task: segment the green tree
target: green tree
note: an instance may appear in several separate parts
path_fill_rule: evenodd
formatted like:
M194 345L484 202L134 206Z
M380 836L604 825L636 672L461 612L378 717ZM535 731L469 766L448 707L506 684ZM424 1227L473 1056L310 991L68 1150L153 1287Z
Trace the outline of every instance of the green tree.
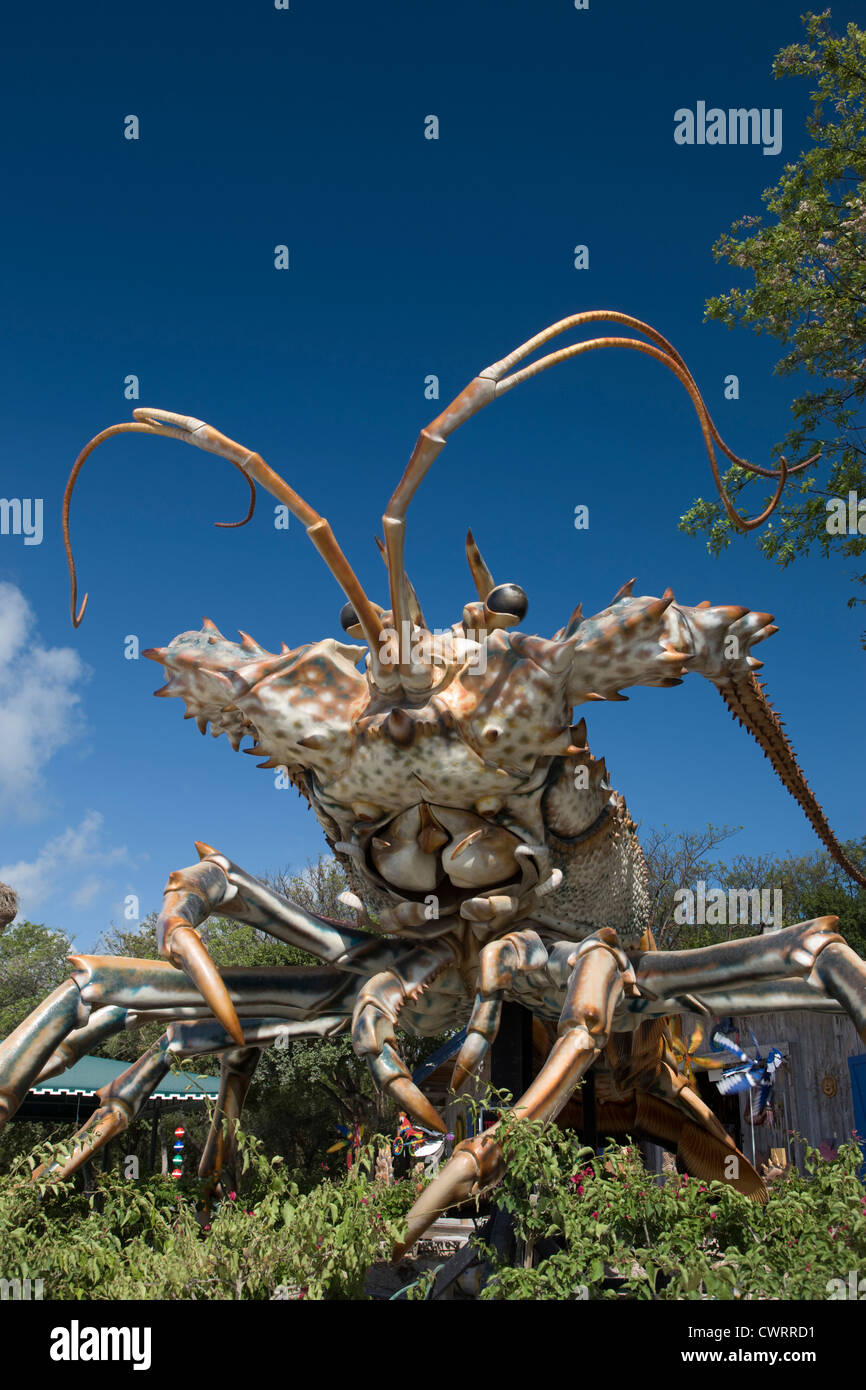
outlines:
M699 880L709 881L714 876L716 861L708 857L719 845L737 833L741 827L720 827L709 824L699 831L675 831L666 825L659 828L651 828L640 838L646 864L651 916L650 921L657 948L661 950L672 950L683 946L690 931L688 924L679 924L674 916L678 900L676 895L679 890L693 888ZM687 944L696 944L692 939Z
M69 977L71 968L67 957L74 947L65 932L22 919L0 934L0 1039L5 1038L60 984ZM10 1159L43 1141L54 1132L52 1128L37 1122L22 1124L11 1123L0 1136L0 1165L5 1165Z
M805 855L780 857L739 855L721 872L720 881L725 888L780 888L782 895L783 926L827 915L839 917L839 928L850 945L862 956L866 956L866 891L853 882L827 852L817 851ZM855 864L866 863L866 838L844 842L844 851Z
M695 890L700 879L711 889L781 892L782 914L782 926L827 915L838 916L842 933L857 952L866 958L866 891L851 880L826 851L784 856L741 852L729 860L713 859L712 850L736 833L736 828L708 825L700 831L676 832L667 827L647 831L641 840L647 867L652 913L651 923L657 946L661 949L687 949L756 934L762 929L759 923L736 921L718 925L677 920L678 890ZM843 849L854 864L866 865L866 837L844 842Z
M6 1037L60 984L69 977L71 969L67 957L74 947L65 932L25 920L16 923L0 935L0 1038Z
M756 533L758 549L782 568L814 548L824 555L860 556L866 548L866 517L855 531L836 534L827 499L847 499L851 490L866 499L866 423L862 411L866 392L866 31L850 23L843 38L834 36L829 27L830 11L803 17L808 41L783 47L774 61L773 76L811 78L813 111L806 124L813 143L762 196L768 216L743 216L713 247L715 257L749 273L752 281L708 300L705 317L733 327L740 323L780 341L785 350L775 369L781 375L805 374L818 380L792 403L793 426L773 452L795 460L820 450L820 459L786 484L776 516ZM729 544L734 528L719 502L699 498L680 521L689 535L707 534L709 551L716 555ZM746 490L762 484L736 464L725 475L726 491L733 502ZM855 573L854 583L866 584L866 573ZM866 601L852 595L849 606Z

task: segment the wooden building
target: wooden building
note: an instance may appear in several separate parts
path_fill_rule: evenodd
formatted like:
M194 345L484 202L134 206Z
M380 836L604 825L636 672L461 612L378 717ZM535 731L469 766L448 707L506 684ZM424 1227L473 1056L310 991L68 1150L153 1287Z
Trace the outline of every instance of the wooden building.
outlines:
M795 1141L798 1135L829 1157L842 1143L850 1140L857 1123L849 1059L866 1056L866 1046L860 1040L853 1023L847 1016L828 1013L791 1011L758 1014L735 1019L741 1048L751 1056L755 1053L749 1030L756 1036L761 1056L766 1056L770 1048L777 1047L788 1061L779 1069L771 1108L772 1123L751 1126L749 1096L745 1093L728 1098L729 1106L736 1106L735 1111L723 1114L724 1100L710 1081L701 1083L701 1091L727 1124L729 1113L739 1128L734 1138L748 1158L753 1159L753 1142L757 1168L770 1160L771 1150L784 1151L788 1163L802 1168L803 1146ZM707 1021L694 1015L684 1015L684 1035L700 1024L706 1031Z

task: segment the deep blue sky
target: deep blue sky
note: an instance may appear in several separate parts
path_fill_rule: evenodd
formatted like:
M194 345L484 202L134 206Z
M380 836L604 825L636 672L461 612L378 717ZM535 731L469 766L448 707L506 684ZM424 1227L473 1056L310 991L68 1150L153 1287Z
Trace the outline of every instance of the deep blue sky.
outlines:
M800 36L799 3L647 4L642 0L593 0L587 13L562 0L357 4L160 3L144 7L44 4L6 14L0 92L4 133L2 495L45 498L44 544L0 536L0 581L22 590L33 616L17 612L26 650L7 665L5 739L22 757L7 756L0 864L30 892L29 915L70 930L85 949L136 892L143 913L158 905L167 873L194 860L193 839L206 839L254 872L302 865L324 845L311 814L223 741L202 740L177 703L153 701L159 668L122 658L127 633L158 646L208 615L229 635L242 626L271 649L335 634L343 598L299 526L277 533L268 496L246 531L214 531L210 522L243 514L247 490L230 466L176 443L131 437L107 444L87 464L73 507L73 538L90 612L77 635L70 627L58 508L67 472L83 443L105 425L131 417L123 378L139 375L142 403L196 415L257 450L325 514L368 588L384 598L373 534L419 430L476 372L552 321L581 308L620 307L656 325L684 353L729 444L759 462L787 428L792 383L773 377L774 343L702 323L704 300L733 281L710 247L803 147L808 85L770 78L774 52ZM678 516L711 485L692 406L668 372L636 354L595 353L518 390L458 433L423 486L410 512L409 568L433 624L456 622L471 591L462 542L470 523L497 579L519 581L531 596L527 630L551 634L580 599L594 613L635 573L639 592L744 604L773 612L782 631L761 649L768 686L814 788L839 836L863 834L860 615L847 609L846 566L816 557L781 573L741 540L718 561L676 529ZM588 708L591 742L644 825L743 824L730 849L802 852L817 846L807 823L710 685L694 677L674 691L635 690L630 704ZM674 110L696 104L784 108L784 152L770 159L757 147L677 147ZM26 751L45 676L51 736L37 758ZM427 373L441 377L441 404L423 399ZM290 245L291 270L273 269L275 244ZM575 504L590 505L590 531L574 531ZM573 269L574 244L590 246L590 270ZM739 375L741 400L723 400L723 378ZM424 116L440 116L439 142L423 139ZM140 116L140 141L123 139L123 118ZM837 29L858 9L834 5Z

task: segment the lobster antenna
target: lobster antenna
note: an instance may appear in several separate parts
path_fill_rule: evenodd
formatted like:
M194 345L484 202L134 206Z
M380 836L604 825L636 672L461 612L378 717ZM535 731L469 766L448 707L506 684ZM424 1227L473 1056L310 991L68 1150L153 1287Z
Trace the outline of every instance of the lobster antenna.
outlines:
M410 616L413 624L423 629L429 630L414 587L407 575L406 580L410 609ZM384 543L379 536L374 536L375 542L379 553L387 569L387 556Z
M334 536L329 523L297 494L259 455L238 444L198 419L160 410L139 408L134 410L135 421L111 426L96 436L83 449L72 468L64 494L62 510L63 536L71 582L71 614L74 627L80 626L86 607L87 593L77 610L77 579L69 531L69 511L72 492L84 462L99 444L119 433L134 432L161 435L193 444L230 462L246 477L251 490L251 501L247 516L240 522L214 524L221 526L240 526L249 522L254 512L257 482L284 504L305 525L307 533L355 609L369 647L374 673L380 677L388 675L391 669L379 660L380 637L383 625L378 610L370 601Z
M602 347L621 347L650 355L671 370L688 392L697 413L716 488L729 519L740 530L749 531L764 523L776 507L788 477L815 462L819 453L791 467L782 455L778 470L763 468L737 456L721 438L695 382L681 355L659 332L636 318L618 311L592 310L572 315L553 324L515 349L511 354L481 371L440 414L422 430L402 477L389 502L383 521L387 551L394 625L397 629L409 606L404 567L405 517L412 497L451 433L479 410L514 387L562 361ZM716 445L731 462L750 473L778 480L774 496L762 512L753 518L741 517L730 500L719 471L715 450ZM604 337L587 340L553 352L514 372L513 368L556 336L568 330L598 321L618 323L643 334L650 342L628 337Z
M83 620L89 596L86 592L79 607L77 600L77 576L71 541L69 518L70 504L76 482L85 461L95 448L106 440L120 433L138 433L157 434L180 439L186 438L181 431L163 426L142 422L125 422L107 428L98 434L86 445L77 458L67 481L62 502L62 529L64 546L70 577L70 608L73 627L78 628ZM248 513L243 520L229 523L215 522L216 526L231 528L245 526L252 518L255 510L256 494L255 484L235 460L230 461L247 480L251 493Z

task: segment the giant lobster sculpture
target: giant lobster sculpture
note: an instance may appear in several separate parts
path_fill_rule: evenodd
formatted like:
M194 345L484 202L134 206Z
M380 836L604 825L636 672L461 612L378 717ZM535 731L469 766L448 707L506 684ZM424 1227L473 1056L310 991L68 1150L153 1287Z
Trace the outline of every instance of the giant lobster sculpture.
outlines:
M578 608L551 639L519 633L528 599L517 583L495 583L470 532L465 550L476 593L450 631L430 630L404 566L405 518L414 493L455 427L515 386L557 362L606 345L642 351L674 372L694 403L720 496L731 519L748 530L769 516L793 467L765 470L738 459L723 445L683 359L659 333L622 313L593 310L556 323L484 371L423 431L383 519L389 607L369 599L328 525L263 459L196 419L145 408L91 440L74 467L64 501L64 530L71 573L73 622L80 622L68 524L70 492L86 456L102 440L127 430L181 439L230 461L272 494L298 517L347 597L341 625L357 645L328 638L271 654L246 635L231 643L208 621L149 654L169 676L157 695L184 698L187 716L237 748L248 735L266 767L282 767L314 811L350 885L351 922L318 917L264 885L214 847L197 843L199 862L170 874L157 929L163 961L75 955L71 976L0 1047L0 1121L14 1112L35 1080L61 1071L111 1033L162 1018L168 1026L159 1041L100 1093L101 1103L55 1170L65 1177L129 1123L177 1056L221 1054L221 1094L200 1171L214 1180L233 1160L232 1135L261 1050L281 1038L327 1036L348 1028L378 1085L426 1129L445 1132L444 1122L412 1080L400 1051L399 1030L428 1035L468 1028L452 1076L455 1091L467 1086L496 1036L503 1000L515 1000L557 1029L556 1042L515 1111L544 1122L558 1115L587 1069L595 1065L606 1101L625 1105L637 1130L676 1148L692 1174L725 1180L758 1202L767 1198L762 1180L677 1067L664 1019L687 1010L740 1015L772 1008L846 1011L866 1038L866 966L825 917L760 936L692 950L659 952L650 934L644 864L632 819L571 711L587 701L622 699L622 685L675 686L691 670L714 682L730 710L752 734L834 858L862 885L866 880L838 845L756 678L752 647L776 631L770 615L736 606L681 605L669 589L659 598L634 596L630 581L592 618ZM408 1245L442 1209L496 1183L504 1164L496 1127L461 1144L409 1214ZM317 956L322 966L217 970L197 931L212 912L248 924ZM776 481L775 495L760 517L741 519L724 490L715 445L737 464ZM643 334L589 339L520 365L557 334L602 319Z

